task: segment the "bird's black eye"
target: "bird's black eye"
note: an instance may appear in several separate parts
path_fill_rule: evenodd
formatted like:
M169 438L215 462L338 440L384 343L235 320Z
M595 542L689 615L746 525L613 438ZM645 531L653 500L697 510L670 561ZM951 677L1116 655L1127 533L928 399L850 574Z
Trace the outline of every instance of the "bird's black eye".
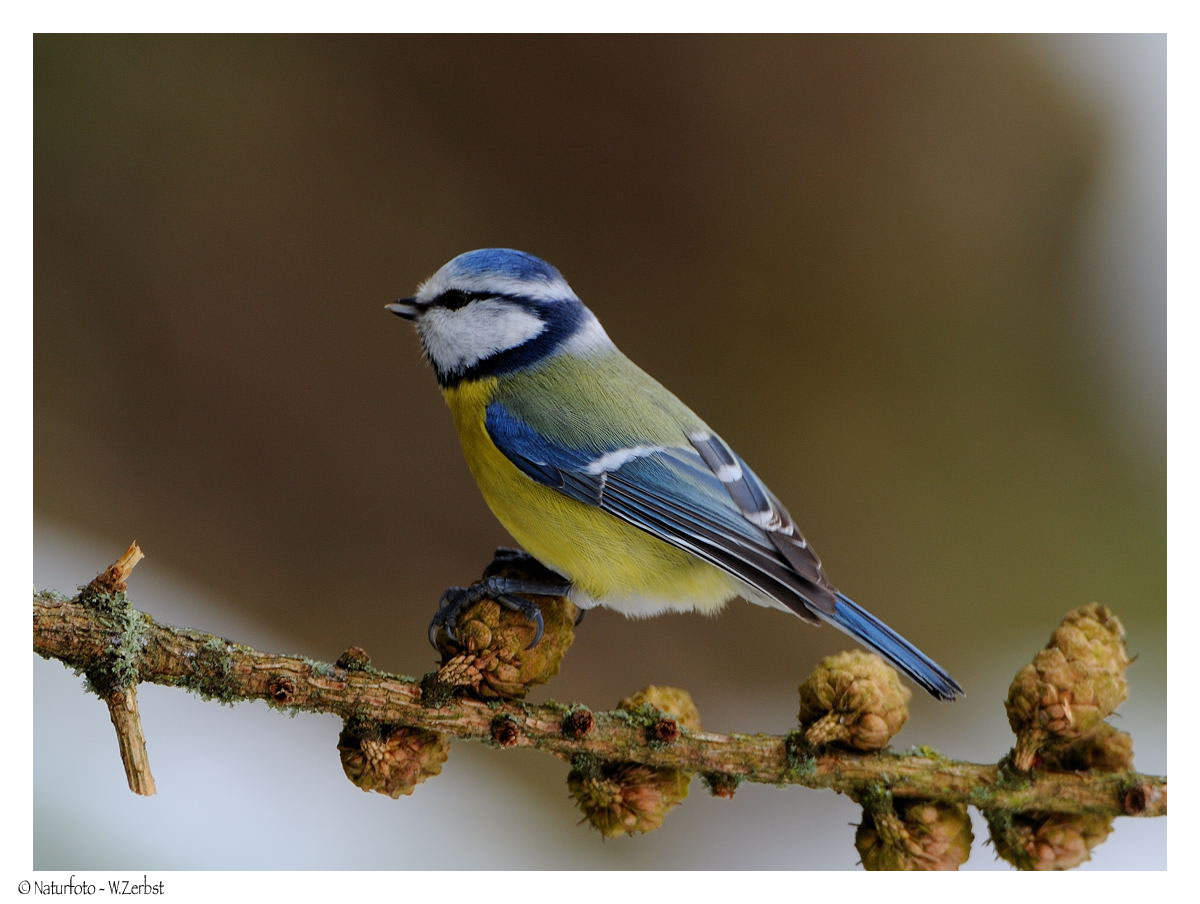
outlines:
M444 292L437 296L432 303L435 306L445 308L449 310L456 310L462 308L473 300L473 297L469 294L460 290L455 290L451 289Z

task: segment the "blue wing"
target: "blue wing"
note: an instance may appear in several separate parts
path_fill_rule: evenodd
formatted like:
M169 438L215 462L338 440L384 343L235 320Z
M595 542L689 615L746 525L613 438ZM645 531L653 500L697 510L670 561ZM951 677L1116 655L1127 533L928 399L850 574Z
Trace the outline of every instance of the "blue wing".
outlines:
M879 652L933 695L944 700L954 699L963 690L947 673L912 644L833 587L824 576L820 562L778 500L720 438L703 429L686 435L689 446L651 444L595 449L573 448L540 434L495 401L486 410L486 428L497 448L520 470L534 480L580 502L597 507L630 524L729 573L813 623L827 621Z
M572 448L542 436L496 401L487 408L486 427L497 448L525 474L575 500L595 506L722 569L794 610L799 616L816 623L818 612L832 612L836 604L835 592L825 581L820 564L777 501L753 474L720 440L708 433L692 435L691 447L646 445L600 451ZM717 455L718 442L721 458L714 467L705 457Z

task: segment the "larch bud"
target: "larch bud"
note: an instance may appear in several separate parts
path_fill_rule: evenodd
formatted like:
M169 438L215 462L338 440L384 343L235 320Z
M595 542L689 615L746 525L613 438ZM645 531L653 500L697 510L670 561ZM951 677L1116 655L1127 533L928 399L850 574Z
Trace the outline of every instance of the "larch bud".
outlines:
M568 777L568 789L587 821L605 837L610 838L652 831L661 825L667 813L687 797L692 774L678 768L649 766L631 762L601 763L577 758ZM680 727L695 731L701 729L699 711L688 693L682 689L663 686L648 686L621 701L618 708L635 714L649 706Z
M679 769L653 767L635 763L602 764L592 775L574 768L568 776L568 790L589 823L605 837L612 838L652 831L661 825L667 812L687 797L691 776Z
M1074 741L1047 744L1041 750L1038 757L1041 767L1055 771L1082 771L1093 770L1115 772L1133 769L1133 744L1131 736L1107 723L1102 723L1095 733Z
M1063 814L1013 814L1000 817L991 812L985 812L993 845L998 855L1021 870L1066 870L1076 867L1090 859L1091 851L1106 839L1112 828L1112 817L1090 814L1077 815Z
M439 774L449 752L450 740L448 736L423 729L396 725L347 725L340 734L338 747L344 771L348 779L364 791L374 791L395 798L412 793L416 786L430 777Z
M894 814L876 818L869 809L864 808L863 819L856 832L855 844L865 869L902 871L957 870L968 858L974 840L967 808L962 805L919 800L897 800L894 804Z
M1122 673L1130 662L1125 646L1125 630L1119 618L1106 607L1096 602L1074 609L1066 615L1053 633L1047 647L1054 646L1063 650L1073 660L1089 663L1092 667L1115 673Z
M700 729L700 717L698 709L687 691L676 687L650 685L618 702L618 708L626 711L633 712L646 705L650 706L676 721L680 727L695 731Z
M907 703L912 694L900 681L897 673L878 655L856 649L824 658L799 687L801 701L799 720L805 731L805 740L814 745L836 743L862 752L883 749L908 719Z
M1017 673L1010 687L1006 707L1010 725L1018 737L1013 759L1015 768L1026 771L1033 766L1042 747L1051 743L1072 742L1097 733L1106 719L1128 695L1128 687L1124 673L1129 661L1124 644L1124 630L1118 618L1100 604L1091 604L1069 612L1051 636L1047 646Z
M528 648L535 635L535 626L523 614L507 609L491 599L483 599L463 613L456 630L458 641L451 641L443 630L437 637L438 650L442 655L442 664L438 676L439 681L452 685L469 687L482 698L519 698L525 696L530 686L545 683L558 672L563 657L573 641L575 620L579 609L563 597L531 597L541 610L545 628L543 636L534 647Z

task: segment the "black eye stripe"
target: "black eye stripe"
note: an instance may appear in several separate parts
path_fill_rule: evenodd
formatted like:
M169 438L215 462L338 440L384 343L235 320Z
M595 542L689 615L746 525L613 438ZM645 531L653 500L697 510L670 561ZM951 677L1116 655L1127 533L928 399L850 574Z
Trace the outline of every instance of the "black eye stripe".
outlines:
M451 310L457 310L465 306L477 298L482 296L475 293L469 293L458 290L447 290L439 295L429 303L431 307L439 307Z
M467 291L455 289L450 289L444 291L427 303L426 308L443 308L449 310L459 310L474 301L491 299L506 300L528 307L532 302L519 296L501 292L491 291Z

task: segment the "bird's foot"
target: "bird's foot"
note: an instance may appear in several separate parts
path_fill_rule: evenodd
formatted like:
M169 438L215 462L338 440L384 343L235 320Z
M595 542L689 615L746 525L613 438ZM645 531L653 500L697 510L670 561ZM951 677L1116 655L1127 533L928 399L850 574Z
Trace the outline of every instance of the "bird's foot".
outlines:
M438 632L444 628L448 637L452 640L457 640L456 631L459 619L464 612L482 598L475 590L477 584L470 587L450 587L444 591L434 615L428 627L428 638L431 645L436 649Z
M443 595L428 630L429 641L436 649L438 632L444 629L450 640L455 641L458 622L464 612L482 599L491 599L508 609L522 615L536 626L534 636L527 649L535 647L544 634L544 621L539 606L525 596L563 596L571 586L569 581L546 567L529 555L517 550L499 548L481 580L467 587L450 587ZM521 577L502 575L496 572L510 569L518 570L524 573Z
M497 547L491 564L485 569L484 576L488 577L508 567L515 567L530 575L539 575L542 579L552 582L562 582L562 588L556 595L563 595L570 586L570 582L542 564L532 556L522 550L506 547ZM573 624L575 628L581 624L588 610L581 608Z

